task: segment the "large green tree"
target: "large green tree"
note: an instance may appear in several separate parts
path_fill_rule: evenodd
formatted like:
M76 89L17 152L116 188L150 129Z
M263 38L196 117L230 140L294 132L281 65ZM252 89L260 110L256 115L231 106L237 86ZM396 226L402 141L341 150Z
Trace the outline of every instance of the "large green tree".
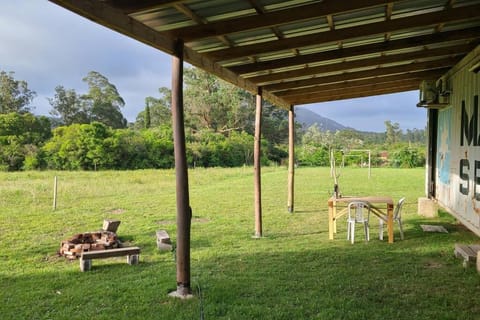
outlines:
M235 130L240 131L244 129L247 124L247 119L253 110L248 107L248 103L242 90L208 73L197 68L185 68L184 81L185 85L184 94L185 116L187 124L192 130L197 131L208 129L220 133L228 134L229 131Z
M138 129L149 128L153 128L163 126L171 127L171 91L167 88L163 87L159 89L160 98L150 97L145 98L145 109L138 114L135 123L135 128Z
M127 120L122 116L121 109L125 104L116 87L103 75L95 71L92 71L82 80L88 84L89 89L88 93L83 95L80 97L91 122L96 121L104 124L113 128L125 128L127 124Z
M401 133L402 135L402 130L400 129L400 125L396 122L392 124L393 123L389 120L388 120L384 122L386 127L386 144L392 145L400 141Z
M32 109L31 105L30 105L36 95L36 93L28 88L27 82L22 80L15 80L14 76L14 72L5 73L7 72L1 70L0 75L0 114L4 114L12 112L16 112L23 113L28 112Z
M48 98L49 102L53 109L50 112L51 115L58 117L62 125L68 125L76 123L89 123L89 116L87 111L82 101L74 89L66 89L62 86L57 86L55 89L55 94L54 98Z

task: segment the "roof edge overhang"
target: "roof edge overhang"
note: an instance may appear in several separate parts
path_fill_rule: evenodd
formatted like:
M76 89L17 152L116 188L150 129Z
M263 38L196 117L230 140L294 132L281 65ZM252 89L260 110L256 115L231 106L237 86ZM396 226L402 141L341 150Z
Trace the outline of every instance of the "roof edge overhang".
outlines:
M94 22L162 51L171 55L175 54L176 41L164 36L134 19L124 14L124 12L107 5L103 1L89 0L49 0L49 1L69 10ZM276 106L287 109L291 106L287 101L272 94L267 90L262 90L252 82L242 78L231 71L210 59L197 53L188 47L184 47L184 61L215 75L222 79L239 87L253 94L256 94L261 91L264 99Z

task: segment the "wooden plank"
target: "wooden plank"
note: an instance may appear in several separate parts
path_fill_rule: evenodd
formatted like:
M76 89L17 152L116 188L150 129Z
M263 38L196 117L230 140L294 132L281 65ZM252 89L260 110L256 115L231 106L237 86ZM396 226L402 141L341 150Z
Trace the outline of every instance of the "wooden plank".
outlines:
M449 10L423 14L363 25L307 35L248 45L214 51L204 54L210 60L216 62L240 58L255 55L279 51L329 43L361 37L363 37L406 29L429 26L444 22L451 22L468 19L478 18L480 15L480 5L472 5Z
M137 0L133 1L129 0L103 0L113 7L121 10L127 14L131 14L136 12L155 9L180 3L187 0Z
M259 15L255 15L219 21L200 26L192 26L180 28L173 30L165 31L173 37L181 38L186 42L190 42L205 38L226 35L231 33L242 32L250 30L273 27L294 22L304 21L324 16L362 9L385 4L396 1L388 0L367 0L345 1L329 0L307 5L274 11Z
M382 88L377 90L369 91L350 92L346 92L340 95L327 95L315 96L313 95L302 99L300 98L291 100L290 103L297 105L304 104L316 103L330 101L349 99L379 95L395 93L416 90L418 90L418 84L412 84L406 86L387 88Z
M351 61L335 63L314 67L305 67L300 69L274 73L260 76L251 77L247 78L258 85L269 84L290 79L325 73L343 71L347 71L350 69L362 68L404 61L412 61L419 59L435 59L435 57L440 57L460 55L465 55L476 47L467 43L466 45L457 45L450 47L446 47L428 50L420 50L412 52L380 56L372 58L362 59Z
M459 244L455 244L455 248L454 253L457 258L462 257L468 262L475 262L477 259L477 254L480 250L480 245L473 245Z
M456 58L448 58L425 62L411 63L403 65L390 67L383 67L370 70L353 72L329 76L319 77L311 79L291 81L283 83L264 86L265 89L274 92L304 87L343 81L382 76L405 73L415 71L424 71L452 66L459 61L461 57Z
M316 91L314 90L310 93L306 93L299 95L290 96L285 98L295 101L308 100L315 97L321 100L328 97L333 96L341 96L347 94L360 94L364 92L373 92L394 89L398 87L409 87L413 85L414 87L418 88L422 80L421 78L413 78L404 80L389 82L387 83L379 81L378 83L373 79L371 79L371 84L364 85L360 86L345 86L339 85L338 88L333 89L329 90L320 90Z
M292 57L252 63L228 67L228 69L237 74L244 74L281 68L287 68L293 66L336 59L343 59L362 55L366 55L374 53L384 53L393 50L400 50L405 48L425 46L437 43L444 43L453 41L473 39L480 37L480 27L462 30L462 32L455 31L451 31L396 40L385 42L363 45L350 48L345 48L310 54L301 55Z
M103 250L97 250L85 252L82 253L81 258L84 260L98 259L114 257L132 255L136 255L140 254L141 249L138 247L125 247L123 248L119 248Z
M277 95L282 97L285 99L290 99L312 93L333 90L342 88L346 90L359 87L371 85L374 83L386 83L404 80L435 80L447 72L450 68L443 68L430 71L412 72L388 76L365 79L346 81L310 87L299 89L295 89L278 92Z

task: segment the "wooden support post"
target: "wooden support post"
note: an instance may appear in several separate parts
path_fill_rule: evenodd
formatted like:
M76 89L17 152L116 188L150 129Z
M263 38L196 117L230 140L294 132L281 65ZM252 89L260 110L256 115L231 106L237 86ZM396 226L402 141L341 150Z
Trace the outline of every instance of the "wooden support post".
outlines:
M256 96L256 107L255 124L254 147L254 199L255 221L255 237L262 237L262 217L261 194L261 131L262 109L262 93L260 87Z
M371 150L368 150L368 177L370 180L371 176Z
M56 210L57 202L57 185L58 181L57 180L57 176L55 176L54 179L54 186L53 190L54 188L53 195L53 210Z
M172 60L172 112L174 147L176 179L177 229L176 269L177 290L175 296L184 297L191 294L190 273L190 238L191 218L192 214L189 202L189 191L185 139L183 104L183 53L184 45L182 41L177 41L176 50Z
M287 208L289 213L294 213L294 185L295 163L295 155L294 151L295 135L294 106L292 105L289 110L289 150L288 173L288 193Z

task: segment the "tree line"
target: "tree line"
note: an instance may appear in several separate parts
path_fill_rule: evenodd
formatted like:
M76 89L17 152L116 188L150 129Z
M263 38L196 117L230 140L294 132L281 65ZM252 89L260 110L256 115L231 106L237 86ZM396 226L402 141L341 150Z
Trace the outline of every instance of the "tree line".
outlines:
M29 88L26 81L14 79L14 72L0 71L0 170L7 171L39 169L76 170L170 168L174 166L172 129L171 122L171 93L168 88L160 87L157 97L145 97L145 104L133 123L128 123L120 110L126 105L115 86L102 74L92 71L82 80L88 85L88 92L82 93L57 85L54 96L48 99L51 106L50 116L34 116L31 105L36 93ZM184 77L184 101L187 153L188 162L191 167L229 167L253 164L253 142L255 115L255 97L250 94L199 69L186 67ZM386 122L386 132L381 134L363 133L352 130L333 132L322 132L315 126L304 128L296 124L297 163L303 165L329 165L329 157L332 150L341 151L366 148L372 149L376 164L410 167L424 165L424 130L408 131L404 134L397 123ZM287 158L288 142L288 112L265 102L262 117L262 164L280 163ZM382 153L385 149L390 151L391 159L384 163ZM346 160L348 165L362 165L351 157Z

